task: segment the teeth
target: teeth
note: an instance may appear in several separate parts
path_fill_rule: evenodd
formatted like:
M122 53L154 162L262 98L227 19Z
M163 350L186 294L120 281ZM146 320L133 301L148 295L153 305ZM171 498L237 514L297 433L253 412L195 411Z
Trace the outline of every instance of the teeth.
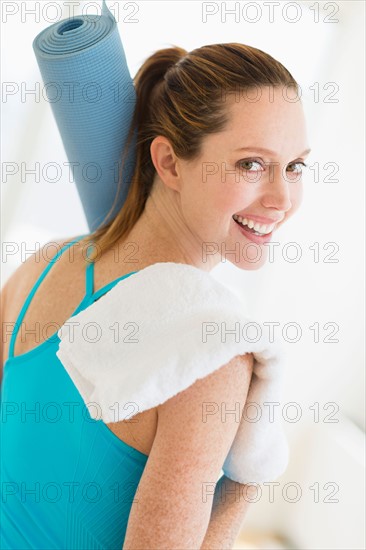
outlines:
M264 235L272 232L275 226L275 224L268 225L262 224L246 218L243 218L235 214L234 213L233 218L240 223L245 226L246 225L258 233Z

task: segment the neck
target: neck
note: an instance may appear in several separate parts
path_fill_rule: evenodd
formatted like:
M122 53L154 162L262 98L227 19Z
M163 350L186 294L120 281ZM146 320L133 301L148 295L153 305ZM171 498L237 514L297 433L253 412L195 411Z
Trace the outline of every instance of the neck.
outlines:
M172 262L192 265L206 271L210 271L219 261L217 256L204 257L202 242L194 235L185 222L179 207L179 193L171 189L158 181L147 199L143 213L127 237L118 242L119 257L125 257L131 253L131 258L136 259L133 270L139 270L158 262Z

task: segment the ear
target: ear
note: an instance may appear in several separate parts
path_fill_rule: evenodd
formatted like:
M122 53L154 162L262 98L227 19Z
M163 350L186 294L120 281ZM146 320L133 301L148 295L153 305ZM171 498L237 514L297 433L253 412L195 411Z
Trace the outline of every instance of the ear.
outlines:
M157 172L161 180L169 187L175 190L180 190L181 180L179 170L179 162L178 158L175 154L172 146L169 140L163 136L155 137L150 146L150 152L152 161Z

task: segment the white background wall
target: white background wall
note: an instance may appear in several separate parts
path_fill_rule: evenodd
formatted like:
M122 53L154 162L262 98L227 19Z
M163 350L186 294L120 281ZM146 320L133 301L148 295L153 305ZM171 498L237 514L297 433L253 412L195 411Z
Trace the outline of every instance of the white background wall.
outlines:
M287 471L279 480L279 496L270 504L266 492L257 504L252 504L243 529L274 530L286 537L291 548L312 549L360 549L365 547L361 517L364 510L364 438L365 434L364 355L364 169L364 2L283 2L275 8L274 22L269 22L269 9L266 2L238 2L241 11L247 4L248 18L224 15L217 2L218 13L202 21L203 2L187 1L134 1L138 8L136 24L122 20L132 10L119 1L119 27L132 76L147 56L157 49L175 44L191 50L204 44L241 41L266 51L282 62L300 83L308 121L309 143L313 150L307 162L314 168L305 175L303 208L276 234L275 260L259 271L241 272L227 261L215 268L213 275L236 289L245 299L252 314L260 320L280 322L280 331L286 323L297 322L303 333L297 344L283 341L288 356L286 386L283 404L295 402L302 408L299 422L284 422L291 449L291 461ZM14 254L2 261L2 282L6 280L24 258L25 249L34 249L48 241L87 232L87 226L74 184L65 180L52 184L41 179L37 183L29 177L23 184L19 173L2 184L2 242L15 244ZM30 93L22 102L20 92L3 99L2 161L44 165L51 160L61 163L67 160L49 104L43 100L38 103ZM2 80L27 90L33 89L40 76L31 46L35 35L55 20L56 10L48 10L48 20L41 16L38 22L28 14L23 22L24 6L33 10L38 2L13 2L19 9L15 15L9 15L2 29ZM289 503L280 493L288 482L298 483L303 494L297 503ZM282 256L288 242L296 242L301 248L301 258L296 262L286 261ZM335 243L337 263L328 263L325 258L333 248L323 249L327 243ZM336 343L325 342L332 330L323 327L327 322L337 326ZM326 483L335 483L337 503L324 502L331 492ZM333 408L325 408L327 403L334 403L336 424L324 421ZM335 183L325 181L332 173L325 163L336 163ZM316 344L311 328L316 322L320 327L320 341ZM253 4L263 12L257 23L248 23L255 15ZM320 259L317 263L310 247L319 242ZM319 402L320 420L315 423L312 405ZM301 17L294 24L285 19L294 18L296 5ZM319 502L314 502L314 488L319 483ZM319 5L319 22L314 22L315 6ZM326 102L335 85L334 103ZM314 171L318 164L320 181L315 181ZM108 1L109 8L117 9L117 2ZM315 100L314 89L319 87L319 100ZM233 9L235 2L226 2L227 9ZM324 22L327 16L339 22ZM64 6L60 0L51 3ZM293 248L287 252L292 258Z

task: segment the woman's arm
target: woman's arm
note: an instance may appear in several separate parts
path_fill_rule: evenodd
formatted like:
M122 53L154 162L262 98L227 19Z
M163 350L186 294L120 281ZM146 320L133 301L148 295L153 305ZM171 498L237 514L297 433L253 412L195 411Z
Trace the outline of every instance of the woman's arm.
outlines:
M191 550L200 548L209 527L214 494L207 487L216 485L220 475L221 468L232 444L240 422L233 413L225 415L223 411L232 411L239 402L244 407L254 365L251 353L234 358L228 363L203 378L199 379L184 391L180 392L158 407L158 424L154 442L131 508L123 550L140 550L144 548L163 550L169 550L173 548ZM209 408L210 412L216 408L217 413L205 416L204 411Z
M223 475L219 480L216 485L212 510L210 521L204 540L199 550L227 550L232 548L239 533L246 513L250 503L251 495L256 494L256 490L253 486L241 484L230 479Z

